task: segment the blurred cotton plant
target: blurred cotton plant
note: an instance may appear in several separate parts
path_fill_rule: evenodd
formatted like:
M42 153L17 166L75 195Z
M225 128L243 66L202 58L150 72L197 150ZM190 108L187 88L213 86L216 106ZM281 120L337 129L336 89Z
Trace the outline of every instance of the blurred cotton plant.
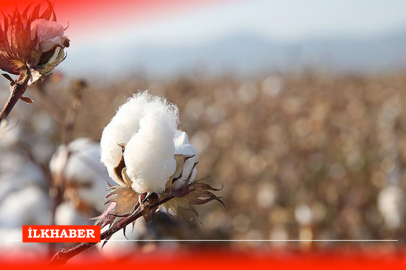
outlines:
M177 106L169 103L164 99L152 96L146 92L142 92L135 95L119 108L118 112L104 129L101 140L101 147L102 151L101 160L106 166L110 176L118 185L110 187L105 203L112 203L108 209L99 220L99 224L103 227L109 224L113 226L125 219L130 219L145 209L149 209L144 217L148 222L161 204L156 204L159 200L169 212L184 218L188 210L198 214L192 205L204 204L212 200L222 201L210 191L219 191L195 179L196 173L196 163L197 150L189 141L187 133L177 129L179 121Z
M405 194L402 189L395 185L388 185L380 191L377 199L378 209L383 217L385 224L386 228L391 230L395 230L401 227L403 223L406 216L406 198Z
M105 180L106 170L100 162L100 148L99 144L87 138L80 138L71 142L68 146L64 145L59 146L50 161L50 168L54 181L54 185L58 186L63 185L62 191L64 200L71 202L75 209L84 214L89 214L95 211L99 213L104 211L103 197L105 196L105 191L108 186Z
M16 103L20 99L28 103L32 103L31 99L23 96L28 86L44 77L52 72L52 70L64 60L66 56L64 49L70 45L70 41L64 34L65 29L61 24L57 23L53 5L50 1L45 1L35 6L31 3L21 14L16 8L11 14L4 15L4 20L0 27L0 69L10 74L19 75L18 79L13 79L7 74L2 74L10 81L11 91L9 99L0 114L0 120L6 119ZM47 4L46 8L42 11L43 4Z

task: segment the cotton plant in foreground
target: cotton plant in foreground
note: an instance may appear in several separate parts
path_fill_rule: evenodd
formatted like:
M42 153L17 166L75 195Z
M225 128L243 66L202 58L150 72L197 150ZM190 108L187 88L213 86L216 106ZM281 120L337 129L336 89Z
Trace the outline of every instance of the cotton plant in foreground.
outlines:
M197 150L189 141L187 133L177 129L179 121L177 106L169 103L164 99L149 95L146 91L135 95L121 106L109 124L104 129L101 140L101 160L106 166L110 176L118 185L110 187L106 199L106 203L111 203L109 207L100 218L99 223L102 227L125 222L146 209L148 210L144 217L148 222L161 204L169 211L180 217L185 217L186 211L191 211L198 215L192 205L204 204L212 200L216 200L222 203L219 197L209 191L219 191L195 179Z
M8 73L19 76L17 80L12 79L8 74L2 74L10 81L11 87L11 95L6 105L0 115L0 120L4 120L12 110L18 99L31 103L31 99L23 96L26 90L27 86L39 80L43 77L51 73L53 69L65 59L66 55L64 49L70 45L70 41L64 34L65 28L56 21L56 17L52 3L48 1L44 1L34 7L31 3L21 14L16 8L12 14L4 15L4 21L0 25L0 69ZM44 3L48 6L44 9Z

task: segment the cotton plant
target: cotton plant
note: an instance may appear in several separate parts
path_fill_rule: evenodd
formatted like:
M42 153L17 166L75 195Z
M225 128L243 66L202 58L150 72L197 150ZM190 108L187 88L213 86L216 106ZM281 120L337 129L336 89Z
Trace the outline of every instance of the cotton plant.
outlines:
M0 114L0 121L5 120L19 99L32 104L32 99L23 96L29 86L52 72L54 68L60 64L66 57L65 48L69 47L70 41L64 33L65 29L62 25L57 22L53 4L47 0L35 6L31 4L21 13L16 8L11 14L3 15L4 19L3 23L0 23L0 69L8 73L2 75L10 81L11 93L7 102ZM14 75L18 75L18 79L13 79L9 74ZM5 128L0 126L0 130Z
M118 230L125 229L130 223L134 226L140 217L144 217L147 222L151 221L154 213L162 206L168 212L185 219L190 212L198 214L192 205L199 205L215 200L224 203L212 192L218 190L196 179L197 169L197 150L189 141L188 134L178 129L179 119L177 106L161 98L152 96L145 92L136 94L118 109L117 113L103 131L99 149L84 139L71 142L73 128L80 102L81 94L77 91L73 100L71 110L64 111L51 99L46 99L49 109L61 124L62 132L62 144L53 156L48 170L43 168L51 189L49 194L54 197L54 207L50 215L55 215L58 224L75 222L77 207L72 209L72 204L62 203L61 195L67 193L70 201L76 198L104 213L96 219L103 229L101 238L108 241ZM65 33L65 28L57 22L53 4L47 0L37 5L31 4L21 13L16 9L10 14L3 15L4 19L0 24L0 69L6 73L2 74L10 83L10 96L0 113L0 138L10 130L7 126L7 118L18 101L33 102L30 98L24 96L28 86L42 80L54 70L66 57L65 49L71 44ZM63 263L96 243L82 243L72 249L59 251L50 262ZM94 157L105 165L103 176L107 174L118 184L109 187L106 195L104 180L99 174L93 176L91 172L97 166ZM29 194L21 193L19 197L8 198L9 209ZM28 205L42 205L35 201L26 200ZM38 93L42 93L44 98L43 88L39 87ZM40 211L36 209L28 214L35 214ZM49 205L44 205L42 209L47 209ZM110 204L106 210L104 204Z
M192 205L200 205L215 200L223 204L222 199L211 192L220 191L200 181L204 179L196 180L197 150L190 142L186 133L178 129L179 119L177 106L159 97L153 96L145 92L141 92L131 97L120 107L115 115L103 131L100 144L101 148L101 161L106 167L109 175L118 185L110 185L105 201L110 206L97 219L97 223L102 229L101 239L105 240L102 247L121 229L125 237L127 225L133 224L133 228L140 217L144 218L146 222L151 222L154 214L162 206L169 212L182 218L187 218L190 212L199 215ZM68 250L63 249L56 253L48 264L50 266L59 266L65 264L68 260L96 244L94 243L82 243Z
M64 145L60 145L55 152L50 161L50 170L53 176L54 181L64 181L64 198L69 201L80 211L85 214L90 212L93 209L100 213L104 211L105 207L103 201L106 189L108 186L105 180L107 172L105 168L100 162L101 151L99 144L88 138L78 138L70 143L68 146Z
M179 119L177 106L159 97L153 96L145 92L140 92L127 100L118 110L116 114L103 131L101 139L101 160L107 168L109 175L118 185L111 186L106 197L106 203L110 203L109 207L100 218L99 223L102 227L109 225L113 227L117 224L122 224L142 213L147 222L151 221L153 215L161 205L169 212L180 217L186 217L188 211L198 214L192 205L201 205L213 200L221 202L220 198L210 192L219 190L195 179L197 171L196 166L197 150L189 141L188 136L185 132L178 129Z

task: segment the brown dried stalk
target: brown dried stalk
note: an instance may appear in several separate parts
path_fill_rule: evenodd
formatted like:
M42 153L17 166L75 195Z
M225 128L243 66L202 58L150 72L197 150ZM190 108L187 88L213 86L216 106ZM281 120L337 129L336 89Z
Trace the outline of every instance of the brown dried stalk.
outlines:
M29 74L25 74L20 76L19 80L15 81L14 81L9 75L5 74L2 75L10 81L10 95L0 114L0 122L6 119L18 101L20 99L21 99L29 103L30 103L30 99L22 96L26 92L30 76Z
M101 240L109 239L113 234L120 230L125 228L125 227L133 222L139 218L150 213L151 210L156 208L174 198L174 196L169 196L153 204L145 206L141 211L137 212L132 216L122 220L101 234ZM68 249L62 249L55 254L52 258L47 264L47 266L61 266L65 264L68 260L81 253L92 247L98 243L81 243L76 246L72 248Z

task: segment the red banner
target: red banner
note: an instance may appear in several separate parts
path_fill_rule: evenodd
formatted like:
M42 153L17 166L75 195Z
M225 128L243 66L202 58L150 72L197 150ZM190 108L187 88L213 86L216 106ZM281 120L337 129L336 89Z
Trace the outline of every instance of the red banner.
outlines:
M78 226L68 226L64 225L54 226L46 225L48 226L36 225L23 225L22 228L22 236L23 242L51 242L55 243L72 242L101 242L101 230L100 226L92 225L84 226L86 225Z

